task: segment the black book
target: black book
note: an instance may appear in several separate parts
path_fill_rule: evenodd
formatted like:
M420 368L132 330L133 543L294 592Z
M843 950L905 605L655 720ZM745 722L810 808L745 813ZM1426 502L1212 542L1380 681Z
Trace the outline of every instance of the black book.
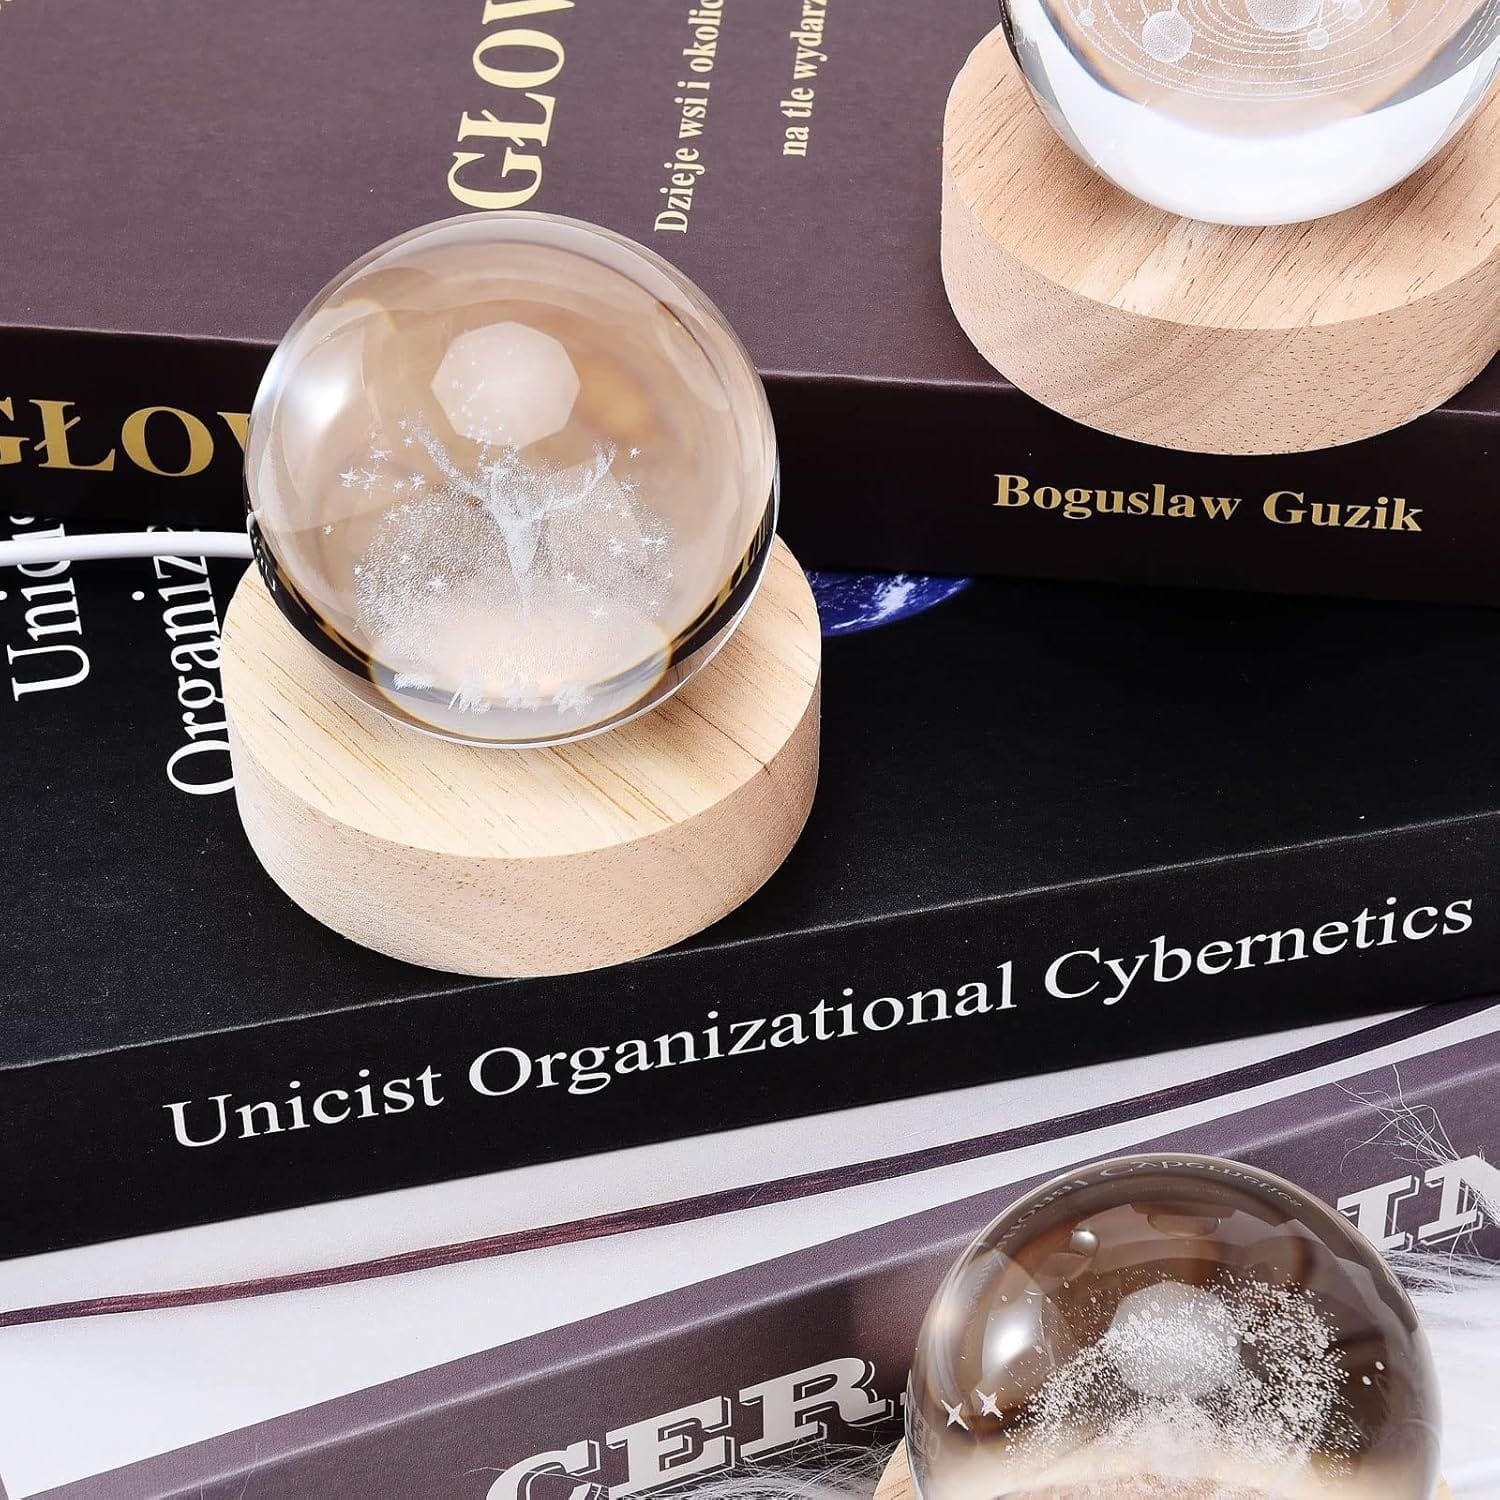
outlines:
M1052 1069L1500 987L1500 703L1484 688L1500 649L1500 614L1472 610L978 581L955 592L917 579L827 579L823 781L806 835L782 871L737 914L670 952L608 971L546 980L479 981L408 967L341 940L301 913L261 872L235 816L217 673L216 629L239 569L187 558L0 571L6 902L0 932L7 1002L0 1009L0 1255L28 1252ZM14 519L6 532L33 535L48 523Z

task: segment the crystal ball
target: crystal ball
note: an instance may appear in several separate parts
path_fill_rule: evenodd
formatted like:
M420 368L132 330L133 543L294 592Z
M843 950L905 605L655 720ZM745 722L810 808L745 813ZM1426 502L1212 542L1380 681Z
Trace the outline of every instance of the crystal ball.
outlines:
M1061 1177L1029 1194L987 1228L949 1272L926 1315L912 1368L906 1414L909 1461L922 1500L1380 1500L1429 1500L1437 1481L1439 1401L1430 1355L1411 1303L1372 1245L1348 1220L1290 1183L1245 1165L1208 1157L1169 1155L1116 1158Z
M1441 148L1480 105L1500 65L1500 0L1001 0L1006 34L1031 90L1058 133L1085 162L1126 191L1176 215L1225 224L1267 225L1312 220L1358 204L1401 182Z
M777 460L772 422L757 371L722 315L694 285L653 252L596 226L535 213L485 213L430 224L388 242L341 273L300 315L274 354L253 406L245 456L250 532L265 581L284 614L362 700L409 726L448 738L490 745L534 746L571 740L606 729L656 704L711 658L741 618L768 558L777 509Z

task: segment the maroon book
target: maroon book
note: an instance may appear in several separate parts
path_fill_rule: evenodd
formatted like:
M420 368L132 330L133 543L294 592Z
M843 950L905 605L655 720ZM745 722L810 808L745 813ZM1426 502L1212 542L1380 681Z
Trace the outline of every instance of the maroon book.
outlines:
M1444 1007L1293 1040L1280 1055L1245 1044L1134 1065L1055 1076L1044 1104L1026 1085L969 1096L969 1133L942 1131L938 1114L865 1110L830 1122L833 1145L788 1125L774 1138L716 1137L698 1181L723 1173L733 1185L699 1193L659 1151L597 1158L589 1191L630 1207L578 1217L577 1193L522 1233L439 1245L451 1220L409 1218L418 1201L391 1194L339 1228L318 1208L242 1222L208 1243L195 1231L11 1263L0 1283L0 1467L12 1500L364 1500L373 1494L445 1500L586 1500L674 1492L747 1468L818 1465L824 1444L895 1441L908 1361L925 1308L947 1266L986 1222L1041 1181L1082 1162L1125 1151L1208 1152L1250 1162L1313 1190L1356 1223L1418 1289L1444 1392L1445 1465L1458 1493L1460 1480L1493 1463L1497 1435L1484 1372L1473 1367L1485 1315L1469 1274L1500 1249L1494 1156L1499 1146L1500 1009L1493 1002L1460 1011ZM474 1352L389 1378L391 1345L436 1347L434 1326L468 1311ZM516 1321L508 1304L521 1296L540 1305L531 1335L484 1347L485 1331ZM538 1185L497 1175L473 1186L472 1202L497 1205ZM376 1259L369 1242L426 1245ZM723 1271L728 1238L747 1246L735 1270ZM600 1297L601 1272L635 1299ZM338 1264L340 1248L365 1246L361 1262ZM257 1260L275 1259L281 1275L250 1270ZM340 1393L306 1404L306 1390Z
M190 0L87 1L64 12L39 0L14 0L0 8L0 96L7 100L6 211L0 218L0 467L40 513L210 525L237 523L244 417L269 351L302 305L343 266L379 242L423 222L473 210L527 208L594 219L653 246L698 280L737 325L768 381L784 449L784 533L810 566L1021 574L1491 604L1500 596L1500 535L1490 521L1500 420L1500 367L1405 429L1343 449L1257 459L1171 453L1099 434L1046 411L993 372L969 346L948 309L938 265L940 128L946 92L967 53L999 19L994 0L860 0L634 0L473 0L461 5L263 3L231 13ZM1143 500L1109 514L1113 491Z

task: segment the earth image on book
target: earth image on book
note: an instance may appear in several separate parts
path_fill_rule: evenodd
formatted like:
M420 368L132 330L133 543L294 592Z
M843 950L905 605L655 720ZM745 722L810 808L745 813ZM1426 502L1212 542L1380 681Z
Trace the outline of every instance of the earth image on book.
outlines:
M915 616L956 596L970 584L969 578L901 573L873 573L814 571L809 576L825 636L851 634Z

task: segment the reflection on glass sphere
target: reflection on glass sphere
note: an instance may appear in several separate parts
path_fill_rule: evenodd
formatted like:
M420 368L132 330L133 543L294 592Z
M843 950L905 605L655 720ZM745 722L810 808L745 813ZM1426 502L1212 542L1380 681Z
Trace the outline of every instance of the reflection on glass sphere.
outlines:
M1172 213L1218 223L1265 225L1311 220L1361 203L1405 179L1446 143L1481 103L1500 65L1500 0L1001 0L1008 39L1031 89L1059 134L1086 162L1125 190Z
M946 1277L925 1319L913 1365L906 1414L909 1461L922 1500L1427 1500L1437 1483L1439 1406L1434 1370L1411 1304L1370 1243L1345 1218L1290 1184L1251 1167L1207 1157L1166 1155L1117 1158L1062 1177L1028 1195L988 1227Z
M753 592L767 558L775 521L777 468L773 428L758 375L732 331L701 292L655 254L606 231L571 220L528 214L477 214L420 228L379 248L338 277L299 317L273 357L252 411L245 466L251 531L265 578L282 610L363 699L399 721L446 737L488 744L535 745L581 738L639 713L681 685L728 637Z

